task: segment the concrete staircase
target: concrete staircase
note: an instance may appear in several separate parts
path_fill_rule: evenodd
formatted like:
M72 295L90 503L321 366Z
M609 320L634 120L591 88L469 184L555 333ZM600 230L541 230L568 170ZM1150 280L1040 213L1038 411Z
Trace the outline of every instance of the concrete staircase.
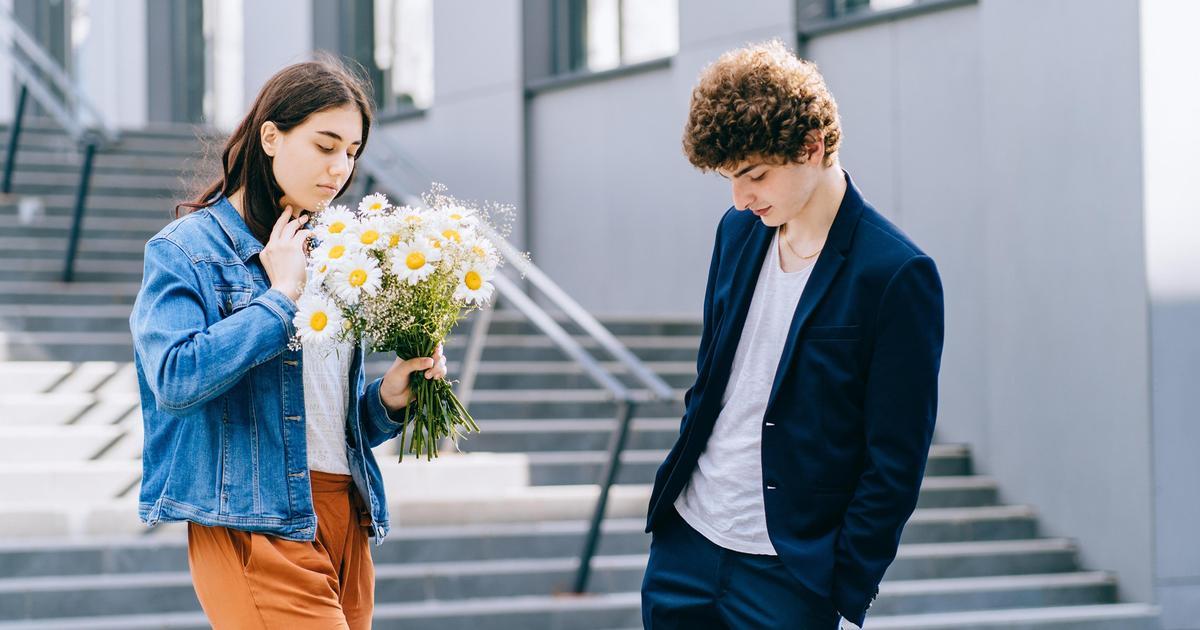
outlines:
M139 281L141 244L169 219L178 175L197 145L185 131L165 129L136 134L116 153L99 157L75 284L57 283L75 180L56 134L48 129L26 134L16 177L18 193L44 195L48 207L42 220L20 226L13 201L0 205L10 229L0 253L10 270L0 281L0 335L9 361L0 363L0 628L207 628L189 583L183 530L177 523L146 531L136 519L136 492L140 471L141 423L126 318ZM577 368L517 317L500 310L494 319L471 407L483 430L433 464L409 459L398 465L388 444L380 449L395 528L387 543L377 549L377 628L433 629L568 628L607 630L640 627L638 593L650 538L641 532L652 475L676 436L682 405L677 401L641 405L610 506L588 596L563 595L573 575L609 434L614 427L612 403ZM1072 540L1040 537L1033 507L1003 504L996 480L974 474L967 445L936 444L918 507L869 619L868 628L1008 630L1136 630L1158 628L1157 611L1146 604L1119 603L1117 576L1081 566ZM692 382L699 327L695 321L608 320L604 323L680 393ZM467 328L447 348L452 375L459 369ZM389 360L374 356L367 370L378 376Z

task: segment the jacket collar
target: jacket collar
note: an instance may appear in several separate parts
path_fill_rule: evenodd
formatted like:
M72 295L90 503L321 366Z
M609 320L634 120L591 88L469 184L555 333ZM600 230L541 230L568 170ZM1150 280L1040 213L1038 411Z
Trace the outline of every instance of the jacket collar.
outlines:
M250 257L262 251L263 245L251 231L241 216L230 202L226 196L220 195L208 209L232 243L236 252L243 262L248 261Z

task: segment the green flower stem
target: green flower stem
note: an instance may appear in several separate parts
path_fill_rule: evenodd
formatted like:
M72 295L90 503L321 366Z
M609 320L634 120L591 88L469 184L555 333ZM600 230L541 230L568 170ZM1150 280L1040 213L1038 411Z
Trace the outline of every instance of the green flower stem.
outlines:
M470 414L453 393L450 383L443 379L426 379L422 370L410 375L412 399L406 408L400 433L401 447L399 457L401 463L406 452L431 460L438 456L438 444L447 437L456 439L465 433L479 432L479 428ZM427 351L398 352L399 356L430 356L437 344L433 343Z

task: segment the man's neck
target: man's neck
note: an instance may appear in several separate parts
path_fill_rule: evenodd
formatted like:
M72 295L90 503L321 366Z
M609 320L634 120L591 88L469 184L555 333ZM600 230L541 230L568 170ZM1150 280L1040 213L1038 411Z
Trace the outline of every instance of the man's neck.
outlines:
M808 203L800 214L788 221L786 230L791 241L795 243L820 243L824 241L841 205L847 186L844 174L839 165L835 164L824 170L822 178Z

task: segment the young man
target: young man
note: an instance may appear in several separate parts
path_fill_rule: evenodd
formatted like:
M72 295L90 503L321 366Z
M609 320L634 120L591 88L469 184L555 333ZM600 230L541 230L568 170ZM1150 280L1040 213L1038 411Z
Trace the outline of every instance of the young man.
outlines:
M728 52L704 72L694 90L684 136L684 149L692 165L730 179L734 206L719 221L706 292L696 382L687 394L679 439L658 472L650 502L647 528L654 536L642 590L645 628L784 628L834 630L840 616L860 626L896 551L901 531L917 502L934 425L943 330L942 290L935 264L905 234L871 207L838 164L840 125L836 105L814 65L798 59L777 41Z

